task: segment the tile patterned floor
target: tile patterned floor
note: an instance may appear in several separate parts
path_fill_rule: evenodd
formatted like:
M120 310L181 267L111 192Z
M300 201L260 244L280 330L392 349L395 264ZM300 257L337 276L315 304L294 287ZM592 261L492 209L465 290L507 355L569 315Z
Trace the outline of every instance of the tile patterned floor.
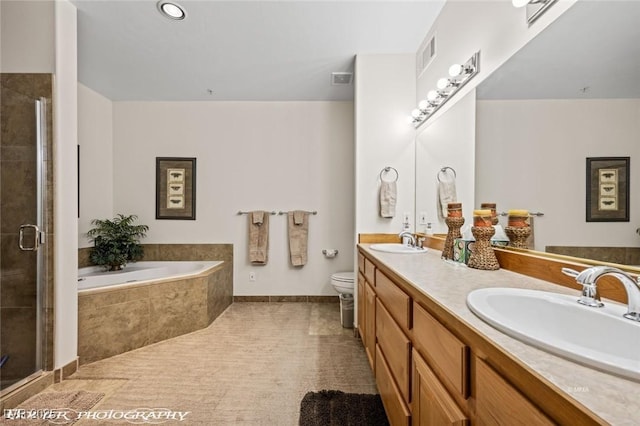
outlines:
M330 303L235 303L206 329L83 366L68 380L56 385L55 390L81 389L102 392L106 395L92 410L124 410L136 408L164 408L189 412L184 422L172 422L163 424L201 425L298 425L299 403L306 392L327 389L361 393L377 393L375 382L360 341L353 337L353 330L341 328L339 305ZM75 425L117 425L116 421L99 421L82 419Z

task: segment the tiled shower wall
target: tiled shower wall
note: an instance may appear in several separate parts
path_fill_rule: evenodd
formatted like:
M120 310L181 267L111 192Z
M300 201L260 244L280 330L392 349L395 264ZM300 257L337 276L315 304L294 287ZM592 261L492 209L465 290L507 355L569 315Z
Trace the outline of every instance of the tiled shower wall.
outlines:
M37 314L35 253L18 250L19 226L26 223L34 223L36 216L35 190L37 181L36 156L36 133L35 100L41 97L47 98L47 159L51 159L52 135L52 74L0 74L0 280L0 355L10 355L0 374L4 385L27 376L33 372L35 363L36 320ZM49 194L47 203L46 244L41 248L45 253L48 270L43 298L42 313L45 325L42 352L43 370L53 369L53 252L52 248L53 236L53 184L52 161L46 160L45 164L48 178L45 190Z

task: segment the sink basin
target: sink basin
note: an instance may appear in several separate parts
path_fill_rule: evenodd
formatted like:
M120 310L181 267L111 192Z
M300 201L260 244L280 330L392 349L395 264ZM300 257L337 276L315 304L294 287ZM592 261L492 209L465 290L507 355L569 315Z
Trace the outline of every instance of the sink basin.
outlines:
M428 250L425 248L413 247L405 245L398 243L383 243L379 244L372 244L369 249L384 252L405 254L413 254L424 253Z
M490 325L512 337L552 353L597 369L635 380L640 382L640 322L635 322L621 317L627 311L626 307L609 302L602 308L591 308L577 303L578 296L572 296L533 290L506 288L488 288L473 291L468 294L467 304L471 311Z

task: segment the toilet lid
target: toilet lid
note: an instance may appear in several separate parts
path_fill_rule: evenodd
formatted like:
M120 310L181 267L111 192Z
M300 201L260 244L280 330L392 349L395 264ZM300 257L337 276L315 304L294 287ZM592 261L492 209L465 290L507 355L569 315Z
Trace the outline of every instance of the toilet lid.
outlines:
M354 282L354 272L348 271L344 271L346 272L338 272L331 275L331 279L342 282L350 282L350 283Z

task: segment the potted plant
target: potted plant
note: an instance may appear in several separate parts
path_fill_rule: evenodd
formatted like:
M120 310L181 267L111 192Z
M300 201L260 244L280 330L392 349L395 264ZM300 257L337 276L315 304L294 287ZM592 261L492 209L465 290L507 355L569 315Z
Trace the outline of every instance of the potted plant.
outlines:
M88 238L95 243L90 255L90 260L93 264L107 267L109 271L115 271L120 270L126 265L128 261L133 261L141 259L143 255L143 248L139 242L140 238L145 237L149 227L146 225L135 225L134 223L138 216L132 215L126 216L122 214L118 214L118 216L112 220L106 219L102 220L98 219L91 220L91 224L95 227L87 232Z

